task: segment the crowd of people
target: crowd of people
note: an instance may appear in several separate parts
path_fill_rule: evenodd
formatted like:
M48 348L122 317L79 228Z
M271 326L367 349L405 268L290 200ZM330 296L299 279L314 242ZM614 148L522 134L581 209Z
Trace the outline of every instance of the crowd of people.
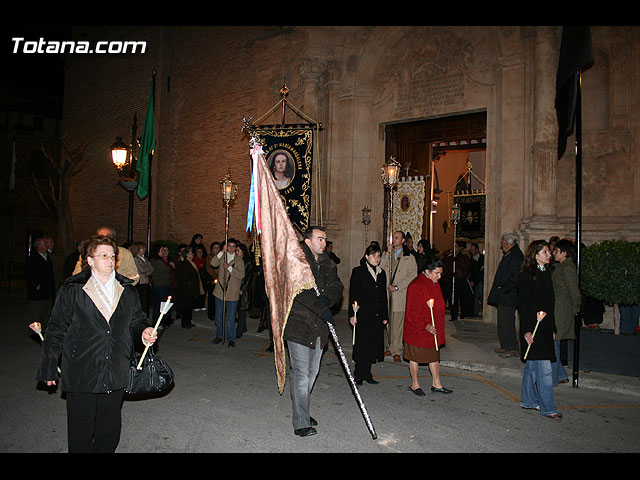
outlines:
M205 310L217 329L212 343L233 347L247 330L246 315L255 310L260 318L259 331L271 328L262 272L249 247L232 238L205 246L202 234L194 234L189 244L179 244L173 257L168 244L155 242L148 253L144 243L118 246L114 228L103 226L65 259L62 278L58 277L52 239L36 239L26 270L31 318L46 327L41 366L36 378L50 386L56 383L55 367L61 354L66 373L61 387L73 393L68 397L70 450L114 450L119 440L121 395L134 341L150 345L157 339L151 327L168 328L178 318L183 328L192 328L193 311ZM392 234L390 245L383 250L375 240L368 245L349 278L348 318L353 330L354 377L357 384L377 384L370 368L390 356L395 363L408 362L411 383L407 388L418 397L426 395L419 382L418 367L427 364L431 377L431 393L452 394L442 383L439 371L440 349L446 344L445 313L448 308L451 320L479 315L483 304L484 256L477 244L456 243L453 249L440 253L421 239L414 250L412 238L398 230ZM520 407L539 410L543 416L561 418L553 397L553 386L569 381L561 360L563 343L574 337L574 318L582 303L574 264L575 247L569 239L535 240L522 253L515 234L504 234L501 239L502 256L486 304L497 307L498 354L504 357L519 356L525 364ZM336 265L340 262L322 227L310 227L300 244L318 285L316 291L304 291L295 297L284 333L290 360L294 434L303 437L316 434L317 421L309 415L311 391L319 370L323 348L328 342L328 323L334 322L332 309L341 305L343 289ZM100 317L121 340L111 352L111 365L100 379L75 363L78 335L70 311L75 310L97 330L106 328ZM109 340L95 335L83 348L97 353ZM171 297L173 305L159 323L160 305ZM515 311L519 312L520 334L516 336Z

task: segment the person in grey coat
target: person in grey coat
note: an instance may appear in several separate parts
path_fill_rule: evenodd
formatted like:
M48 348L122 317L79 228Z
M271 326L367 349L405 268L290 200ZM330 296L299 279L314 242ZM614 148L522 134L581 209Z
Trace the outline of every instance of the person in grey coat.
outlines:
M567 239L561 239L554 245L553 252L555 262L552 277L555 299L555 306L554 310L557 332L554 342L557 361L552 363L553 386L559 383L568 383L568 377L560 359L560 341L575 340L575 315L579 312L581 304L581 293L578 286L577 269L574 261L576 249L573 243Z
M518 344L515 327L515 316L517 304L517 295L516 282L523 262L524 256L517 242L517 237L515 233L505 233L501 239L501 248L504 254L495 275L494 281L487 300L488 305L496 306L498 311L497 329L500 346L495 351L504 357L518 357Z

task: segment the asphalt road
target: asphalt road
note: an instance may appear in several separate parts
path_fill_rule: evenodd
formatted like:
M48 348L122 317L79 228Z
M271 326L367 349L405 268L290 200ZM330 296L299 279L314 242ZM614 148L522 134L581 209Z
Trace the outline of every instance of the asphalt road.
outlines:
M213 325L201 311L193 318L198 328L182 329L177 323L161 333L157 350L173 368L176 379L174 387L163 396L142 400L126 400L123 405L123 431L118 453L443 453L533 452L538 453L640 452L640 400L638 396L589 388L572 388L567 384L555 388L555 398L564 416L563 420L553 420L519 407L521 377L507 370L482 372L442 366L443 384L454 391L450 396L429 392L430 378L427 367L421 367L421 384L427 395L419 398L407 390L410 383L408 363L394 363L388 359L372 368L379 385L364 384L359 390L377 435L374 441L366 425L333 344L329 343L312 396L312 415L318 420L317 435L301 439L293 434L288 383L282 396L278 393L273 355L265 352L268 342L268 332L257 333L257 319L248 319L250 329L237 343L235 348L210 343L214 336ZM66 405L61 391L48 391L34 380L39 361L40 342L29 331L25 303L21 298L2 294L1 325L5 333L0 339L0 369L2 381L0 419L0 452L66 453ZM343 313L337 316L338 332L350 365L350 336Z

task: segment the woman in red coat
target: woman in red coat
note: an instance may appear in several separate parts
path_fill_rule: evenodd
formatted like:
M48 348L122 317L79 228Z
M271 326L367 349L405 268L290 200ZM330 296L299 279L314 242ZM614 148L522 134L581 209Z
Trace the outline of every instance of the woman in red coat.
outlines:
M432 378L431 392L449 393L453 392L441 385L439 369L440 354L439 347L445 343L444 317L445 313L445 305L439 282L443 269L442 261L436 257L430 256L419 267L420 273L410 284L407 291L403 338L404 344L404 358L410 362L410 371L412 382L410 388L413 393L420 396L425 395L418 382L418 365L428 363ZM433 298L433 324L428 302ZM436 340L438 347L436 351Z

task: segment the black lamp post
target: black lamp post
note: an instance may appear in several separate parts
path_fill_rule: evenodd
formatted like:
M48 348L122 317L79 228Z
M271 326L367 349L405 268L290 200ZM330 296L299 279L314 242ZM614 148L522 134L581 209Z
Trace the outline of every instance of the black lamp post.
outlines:
M133 242L133 215L134 193L137 187L136 174L136 158L134 154L134 147L138 145L138 140L136 139L137 129L137 114L134 114L132 129L132 137L131 144L127 145L122 141L122 137L116 137L116 141L111 146L112 160L119 172L120 177L119 185L129 193L129 201L127 239L128 244Z

